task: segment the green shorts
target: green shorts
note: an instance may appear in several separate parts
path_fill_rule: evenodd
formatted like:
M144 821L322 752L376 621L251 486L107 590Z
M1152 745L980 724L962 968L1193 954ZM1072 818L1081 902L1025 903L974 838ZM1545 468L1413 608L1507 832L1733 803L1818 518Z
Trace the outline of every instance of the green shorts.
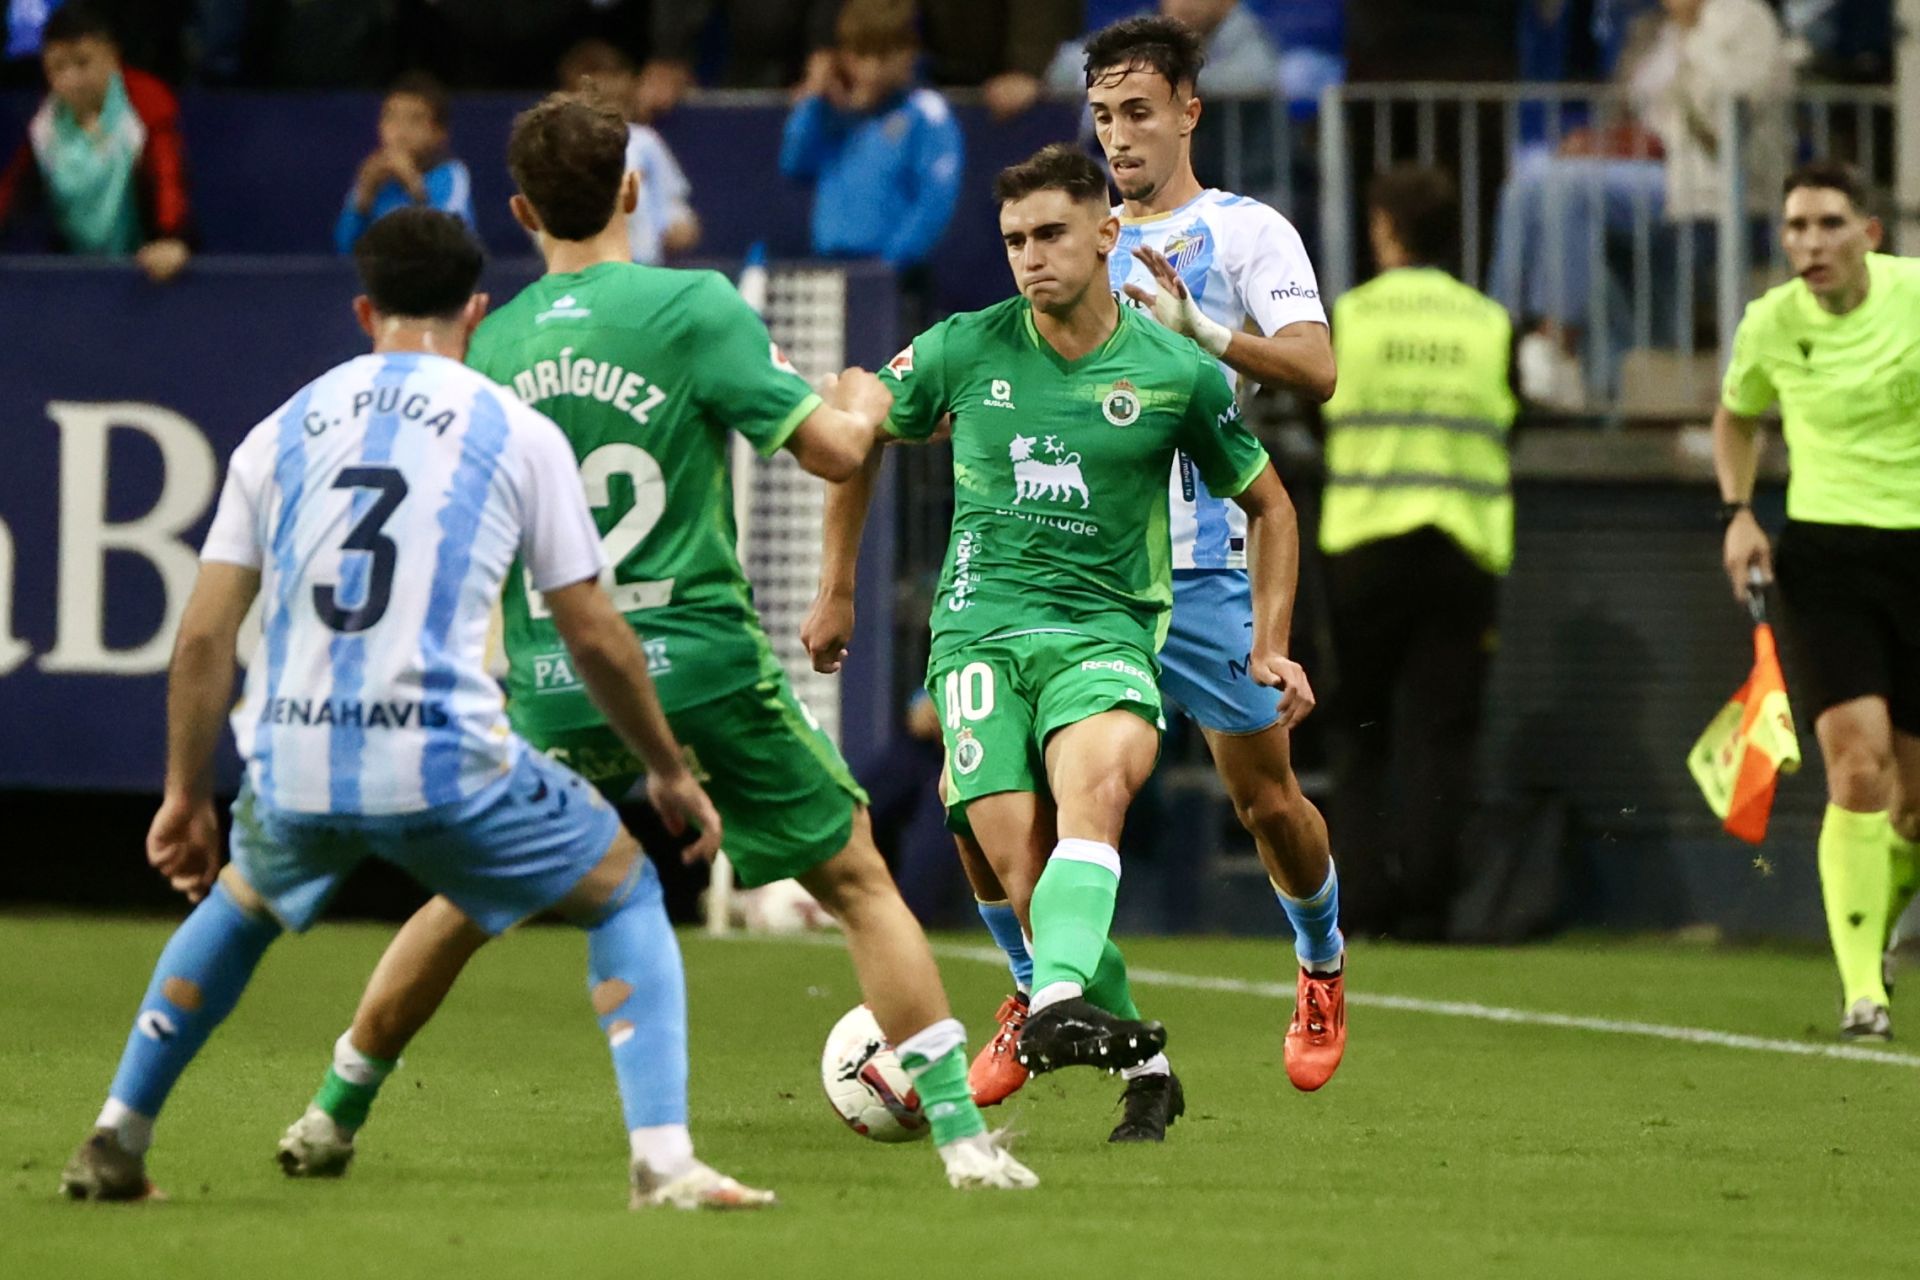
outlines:
M930 663L927 689L942 716L949 826L962 821L965 805L986 795L1010 791L1047 794L1044 746L1054 732L1108 710L1127 709L1164 731L1163 711L1152 659L1134 646L1073 633L1040 632L976 642Z
M722 844L740 884L752 887L799 876L840 852L851 838L855 810L869 801L835 746L784 678L764 680L709 702L671 712L668 719L692 769L709 794L724 823ZM611 799L622 800L642 778L645 767L608 726L601 726L524 735L537 747L573 769Z

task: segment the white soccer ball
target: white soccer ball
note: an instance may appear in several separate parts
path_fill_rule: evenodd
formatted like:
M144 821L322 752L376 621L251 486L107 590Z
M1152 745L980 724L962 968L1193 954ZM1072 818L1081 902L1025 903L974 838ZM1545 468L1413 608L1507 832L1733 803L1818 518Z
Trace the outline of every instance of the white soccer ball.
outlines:
M784 880L736 893L743 929L752 934L786 935L826 929L835 926L831 915L796 881Z
M929 1131L913 1083L867 1007L859 1004L837 1022L827 1037L821 1064L822 1082L830 1103L849 1127L863 1136L880 1142L897 1143L922 1139Z

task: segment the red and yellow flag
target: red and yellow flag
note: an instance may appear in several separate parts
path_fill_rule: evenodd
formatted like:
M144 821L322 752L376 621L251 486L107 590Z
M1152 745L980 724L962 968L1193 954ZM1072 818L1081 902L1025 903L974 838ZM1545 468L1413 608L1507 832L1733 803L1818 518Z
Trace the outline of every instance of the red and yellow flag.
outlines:
M1773 631L1764 621L1754 627L1754 664L1748 679L1714 718L1688 755L1689 768L1713 812L1722 819L1725 831L1755 845L1765 838L1778 776L1798 771L1801 756Z

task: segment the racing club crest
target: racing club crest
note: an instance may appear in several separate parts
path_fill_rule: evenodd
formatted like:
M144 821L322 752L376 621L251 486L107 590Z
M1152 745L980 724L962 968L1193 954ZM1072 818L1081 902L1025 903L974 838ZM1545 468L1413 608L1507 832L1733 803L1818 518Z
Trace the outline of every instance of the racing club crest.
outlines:
M1101 406L1103 415L1109 423L1117 427L1128 427L1138 420L1142 409L1140 397L1129 380L1120 379L1110 390L1104 398Z

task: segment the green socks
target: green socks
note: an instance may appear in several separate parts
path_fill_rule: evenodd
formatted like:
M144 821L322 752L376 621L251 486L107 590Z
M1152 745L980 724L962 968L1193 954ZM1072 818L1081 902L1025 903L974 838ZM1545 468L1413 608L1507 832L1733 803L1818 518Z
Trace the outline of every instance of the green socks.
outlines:
M1842 981L1844 1006L1850 1007L1862 997L1883 1005L1888 1003L1881 967L1893 886L1889 820L1886 812L1858 813L1830 805L1826 808L1818 843L1818 864L1830 937Z
M964 1028L956 1019L946 1018L905 1039L894 1049L903 1067L913 1079L923 1115L928 1119L936 1146L941 1146L985 1132L985 1121L971 1096L967 1081L968 1063L964 1046Z
M351 1133L363 1126L381 1086L398 1064L398 1060L378 1059L362 1053L352 1046L349 1032L342 1035L336 1043L334 1060L313 1100L313 1105L331 1117L338 1126Z
M1057 999L1082 994L1093 983L1107 949L1120 876L1119 854L1111 846L1093 840L1060 839L1034 890L1030 911L1034 940L1034 1006L1036 1010Z
M1886 926L1889 941L1898 921L1920 889L1920 842L1907 841L1894 830L1891 834L1891 887Z
M1100 960L1089 982L1085 985L1084 996L1092 1004L1118 1017L1133 1020L1140 1019L1140 1013L1131 995L1130 985L1124 959L1118 947L1109 939L1105 944Z

